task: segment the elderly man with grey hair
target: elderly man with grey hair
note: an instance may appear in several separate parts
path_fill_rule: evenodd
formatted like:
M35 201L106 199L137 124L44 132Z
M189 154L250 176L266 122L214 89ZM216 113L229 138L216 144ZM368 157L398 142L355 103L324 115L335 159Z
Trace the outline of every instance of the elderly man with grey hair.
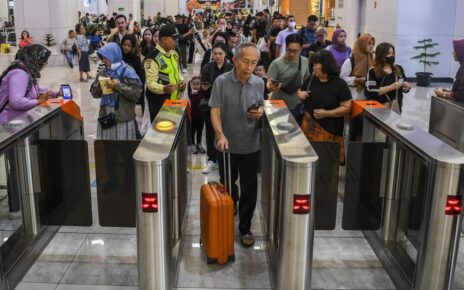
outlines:
M223 74L216 79L213 85L210 101L212 123L215 131L217 149L222 152L226 150L230 153L231 167L231 193L237 209L238 202L239 226L242 246L249 247L254 244L254 239L250 230L257 199L257 180L259 157L261 147L259 122L263 115L263 98L264 82L258 77L252 74L259 60L260 52L257 46L252 43L244 43L237 46L233 60L235 69ZM220 157L220 168L221 182L224 182L224 159ZM236 182L239 176L241 193L239 198Z

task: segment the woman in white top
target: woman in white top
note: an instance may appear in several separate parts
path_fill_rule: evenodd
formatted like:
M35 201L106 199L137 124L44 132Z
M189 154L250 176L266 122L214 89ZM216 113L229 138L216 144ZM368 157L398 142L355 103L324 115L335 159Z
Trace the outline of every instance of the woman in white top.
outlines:
M375 38L370 34L365 33L361 35L356 41L353 48L353 55L345 60L341 68L340 76L348 85L351 89L353 99L365 99L364 91L367 73L370 67L374 65L373 49L375 45Z

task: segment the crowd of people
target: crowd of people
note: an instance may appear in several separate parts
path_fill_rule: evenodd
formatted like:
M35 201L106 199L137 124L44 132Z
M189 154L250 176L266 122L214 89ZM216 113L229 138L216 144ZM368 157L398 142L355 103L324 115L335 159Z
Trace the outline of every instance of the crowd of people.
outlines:
M146 123L151 124L166 100L189 99L191 111L191 141L193 154L207 154L207 164L202 173L208 174L220 167L221 182L224 178L222 152L226 150L231 154L232 195L240 218L239 229L243 246L253 246L254 239L250 229L257 198L257 180L260 146L260 121L263 115L263 100L270 99L283 100L309 140L338 142L340 146L340 164L344 165L344 120L350 113L352 99L366 99L375 100L401 114L403 96L412 86L407 82L404 69L395 60L395 46L386 42L377 44L373 35L366 33L359 35L352 48L347 45L347 31L337 27L329 41L326 28L318 26L319 18L314 15L308 16L306 24L298 28L294 16L275 13L271 15L267 9L241 19L229 11L219 14L201 13L192 17L181 15L162 17L160 13L143 21L145 28L131 17L114 13L111 18L101 17L97 20L108 32L105 40L98 29L88 30L90 20L86 14L58 46L72 69L74 56L78 57L80 82L92 81L90 88L91 95L100 100L97 137L102 139L129 140L141 138L149 126L137 127L135 105L141 103ZM41 45L34 44L26 30L22 35L17 59L0 77L0 120L13 113L29 109L58 94L38 86L40 71L46 66L50 51ZM461 66L451 91L438 87L434 92L439 96L464 101L464 40L454 41L454 53ZM198 51L202 57L199 74L189 76L187 69ZM93 52L100 63L93 78L89 58ZM241 195L235 182L240 177ZM205 131L205 149L202 144L204 127Z

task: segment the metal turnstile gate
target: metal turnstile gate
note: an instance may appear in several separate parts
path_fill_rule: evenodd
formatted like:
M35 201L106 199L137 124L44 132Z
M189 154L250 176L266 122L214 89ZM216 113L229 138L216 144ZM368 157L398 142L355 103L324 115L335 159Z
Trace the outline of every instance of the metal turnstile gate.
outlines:
M318 158L315 152L288 109L282 101L265 101L265 119L262 134L263 145L262 160L262 193L261 202L263 210L263 220L265 235L268 242L268 251L271 263L271 269L273 288L278 290L295 289L307 290L311 288L312 259L314 231L315 171Z
M378 231L367 233L378 255L388 262L387 270L399 289L435 290L452 289L453 279L459 246L463 195L462 191L464 155L425 131L413 125L405 118L387 109L367 109L365 114L363 140L369 144L383 144L384 152L384 159L382 167L382 180L379 194L383 202L380 227ZM358 214L365 219L369 214Z
M313 236L314 232L314 184L315 168L318 157L283 102L265 102L265 113L263 135L263 177L262 204L265 217L264 221L269 244L269 252L272 263L273 288L281 290L288 289L310 289L311 281ZM176 274L182 227L190 190L189 185L187 141L187 101L167 101L153 122L152 127L147 133L134 154L136 173L137 215L137 236L139 279L139 288L145 290L172 290Z
M187 122L189 122L187 115L188 101L168 101L164 103L162 108L134 154L136 173L137 227L137 248L139 280L139 288L145 290L167 290L173 288L174 277L173 273L177 273L177 260L182 227L190 191L188 179Z

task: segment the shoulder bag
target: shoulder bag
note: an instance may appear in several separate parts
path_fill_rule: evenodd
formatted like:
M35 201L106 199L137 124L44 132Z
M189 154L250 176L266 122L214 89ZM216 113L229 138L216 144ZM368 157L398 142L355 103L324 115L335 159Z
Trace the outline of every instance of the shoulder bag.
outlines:
M282 84L280 90L288 94L293 94L297 92L300 87L302 82L301 79L301 57L299 57L299 62L297 71L289 80Z

